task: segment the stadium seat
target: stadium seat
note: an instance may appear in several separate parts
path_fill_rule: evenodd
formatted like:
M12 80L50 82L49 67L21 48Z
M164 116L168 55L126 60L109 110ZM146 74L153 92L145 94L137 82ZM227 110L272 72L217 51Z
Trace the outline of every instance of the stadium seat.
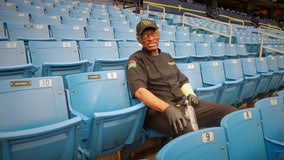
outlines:
M242 58L246 58L249 57L249 53L248 55L246 47L244 44L236 44L236 48L238 57Z
M239 98L245 100L245 101L249 101L256 96L257 96L258 93L256 91L259 84L259 81L261 76L256 71L256 67L255 62L253 58L241 58L242 68L244 76L244 84L241 89L243 94L241 94L243 95Z
M221 42L212 42L211 44L212 54L210 56L210 60L223 60L225 57L226 51L225 47L225 43Z
M69 95L71 115L80 115L84 122L81 128L82 137L81 141L83 145L85 154L87 158L91 158L112 153L121 149L126 145L130 145L137 141L144 140L143 126L146 109L145 105L141 103L131 106L130 101L126 78L124 70L116 70L114 71L103 71L75 74L66 76L67 86Z
M156 156L156 160L187 160L191 159L206 160L212 159L227 160L229 159L227 151L226 140L226 135L223 127L213 127L211 128L207 128L188 133L178 137L172 140L160 149Z
M88 25L88 23L87 18L83 17L62 17L62 24L69 25L74 25L72 26L77 25L84 26L84 27Z
M24 159L35 160L42 159L40 160L62 159L77 160L80 156L78 153L78 145L77 138L79 134L77 129L81 121L79 117L68 118L68 108L63 85L63 81L61 77L50 77L46 78L40 77L35 78L13 79L0 81L0 100L0 119L1 123L0 128L0 140L1 146L0 155L1 159L10 160L20 160Z
M244 95L243 97L244 92L244 90L243 92L244 87L249 87L245 84L246 82L244 79L243 73L241 60L239 59L227 59L223 60L223 61L225 76L226 80L231 81L229 80L239 81L240 83L238 88L240 89L236 90L237 94L236 98L234 102L236 105L240 103L244 100ZM249 89L253 89L255 88L251 88Z
M256 90L257 93L261 95L263 95L269 92L270 90L270 83L273 76L273 72L268 69L267 57L258 57L254 58L256 66L256 70L261 76L259 82L259 84Z
M33 5L29 4L31 5L25 4L17 4L17 11L21 13L36 14L45 14L45 8L42 6Z
M26 41L35 40L53 40L55 39L51 38L49 30L48 25L44 24L39 24L21 23L7 23L7 27L9 38L9 40L13 41L22 40Z
M181 72L187 76L189 80L189 81L193 88L199 99L201 99L213 102L217 102L218 94L220 91L222 87L222 85L221 84L217 84L212 86L207 86L203 84L203 82L201 74L200 67L199 63L179 63L177 65Z
M210 60L209 59L212 54L212 52L211 43L200 42L196 42L198 43L195 43L195 47L196 55L191 55L190 57L191 61L199 62L204 61Z
M66 8L56 7L47 7L45 8L45 12L47 15L60 16L70 16L70 12L69 14L70 9Z
M54 15L38 14L31 14L31 22L34 24L42 24L53 25L57 25L61 24L61 16Z
M238 58L237 50L236 45L237 44L232 44L226 43L225 46L225 57L228 58L234 58L232 59Z
M175 48L175 52L177 56L173 58L175 59L179 58L180 59L184 59L184 61L185 63L190 62L192 62L192 57L196 56L196 54L195 43L190 42L186 42L176 41L175 43L174 41Z
M114 37L116 40L131 41L137 41L136 38L136 33L135 29L131 28L123 27L116 27L118 28L114 28Z
M90 38L86 38L85 33L84 26L76 25L66 25L62 24L60 25L50 25L52 36L58 41L78 41L89 40L93 40Z
M175 40L178 41L190 42L190 37L189 32L180 31L176 31L175 34Z
M118 47L119 57L122 58L129 58L129 56L135 52L140 50L142 49L142 45L139 42L135 41L118 41Z
M90 62L87 60L80 60L76 42L74 41L30 41L29 44L29 50L32 64L33 64L40 67L40 69L34 74L36 77L43 76L52 76L59 75L64 76L68 74L78 73L83 72L87 72L87 68L90 66Z
M204 38L203 34L199 33L201 34L197 33L190 33L190 40L191 42L195 42L196 43L197 42L202 43L200 42L205 42L204 39Z
M284 97L272 97L268 98L265 98L260 100L255 103L255 107L259 109L261 116L262 120L262 124L266 146L267 153L269 158L267 159L272 160L280 160L284 159L284 129L283 125L284 117Z
M217 99L217 103L232 105L234 104L237 97L238 92L240 87L240 85L242 82L242 80L226 80L224 71L223 62L221 61L208 61L206 62L200 62L201 70L201 74L203 79L203 83L205 83L207 85L212 86L220 84L222 85L222 89L219 94Z
M114 35L114 31L112 27L99 26L95 26L89 25L86 27L86 34L88 38L92 38L94 41L103 40L109 41L110 40L115 40Z
M30 21L29 14L27 13L22 13L18 12L10 11L1 10L0 13L0 19L2 22L11 23L17 22L18 23L30 23Z
M39 68L30 63L25 50L24 42L22 41L0 41L0 80L9 79L23 78L27 78L32 77L33 73Z
M89 67L88 71L95 71L108 70L125 69L126 63L128 58L119 58L117 43L116 41L80 41L79 44L80 53L82 57L82 59L87 60L95 64L90 68Z
M221 126L225 128L227 140L228 146L227 144L229 156L229 160L250 160L254 159L261 160L267 160L267 157L265 145L263 137L263 132L261 122L261 118L258 109L254 108L244 109L233 112L225 116L221 121Z
M284 70L279 69L278 63L277 61L277 57L275 56L269 55L271 56L267 56L267 62L269 71L272 71L273 72L273 76L270 83L271 83L270 86L270 90L274 91L278 89L280 85L282 77L284 76Z

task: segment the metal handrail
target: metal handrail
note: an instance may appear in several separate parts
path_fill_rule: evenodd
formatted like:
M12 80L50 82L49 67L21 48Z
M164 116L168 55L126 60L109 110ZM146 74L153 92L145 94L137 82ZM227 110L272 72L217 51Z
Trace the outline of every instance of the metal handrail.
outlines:
M231 18L229 20L230 25L231 23L231 21L239 22L243 24L241 25L242 27L240 28L244 29L245 27L245 22L246 21L237 19ZM238 26L235 25L237 28ZM235 24L232 24L233 25Z
M282 37L266 33L262 33L260 48L259 58L260 57L262 57L263 52L263 48L276 52L281 53L279 54L284 54L284 51L279 50L269 47L263 45L264 41L264 38L267 37L271 37L284 40L284 37Z
M208 18L193 14L188 12L184 12L183 15L183 19L182 24L183 28L185 24L196 28L204 30L210 32L226 37L227 37L229 38L229 42L231 45L232 41L233 29L232 24L227 23L223 22ZM220 32L203 27L189 23L187 23L185 17L186 19L186 15L195 17L211 21L222 24L226 25L230 27L230 32L229 34L225 34Z
M148 4L147 7L147 17L149 17L149 14L154 15L160 17L164 18L162 19L165 20L166 15L165 11L165 7L163 7L156 5L152 4ZM161 13L157 13L150 11L150 6L162 9L163 11L162 12L162 16Z

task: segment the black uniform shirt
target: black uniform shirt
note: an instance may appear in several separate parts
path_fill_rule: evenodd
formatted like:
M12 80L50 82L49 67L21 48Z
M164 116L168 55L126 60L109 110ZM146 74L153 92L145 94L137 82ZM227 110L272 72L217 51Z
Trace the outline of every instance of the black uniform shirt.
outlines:
M183 94L180 88L184 84L189 82L186 76L180 72L170 54L159 51L159 56L151 56L150 52L144 48L141 50L136 52L130 56L126 68L127 78L132 96L138 88L143 87L147 89L153 93L153 94L172 105L176 102L181 101Z

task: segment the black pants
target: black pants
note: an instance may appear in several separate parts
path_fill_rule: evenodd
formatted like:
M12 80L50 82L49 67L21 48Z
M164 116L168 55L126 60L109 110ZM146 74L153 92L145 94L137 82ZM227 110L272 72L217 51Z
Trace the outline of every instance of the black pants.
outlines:
M223 117L229 113L233 112L237 110L236 108L228 105L214 103L202 100L199 100L199 104L195 107L195 111L199 128L203 128L220 126L220 122ZM146 117L145 122L145 126L146 128L150 128L173 137L172 133L173 133L167 119L162 113L149 108ZM173 136L176 137L189 132L193 131L193 130L190 124L189 120L186 128L177 135ZM176 108L180 109L184 114L184 107L182 106Z

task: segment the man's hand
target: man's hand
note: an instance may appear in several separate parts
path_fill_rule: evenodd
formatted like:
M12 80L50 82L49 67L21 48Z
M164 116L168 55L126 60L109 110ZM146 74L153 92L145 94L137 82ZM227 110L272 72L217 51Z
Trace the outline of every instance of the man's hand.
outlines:
M197 96L193 95L194 94L190 94L186 97L187 101L188 99L189 105L196 106L199 102Z
M178 130L183 131L184 127L187 127L187 122L183 115L181 111L176 108L172 106L170 106L164 110L163 113L168 119L170 125L177 135L179 132L180 131ZM178 128L179 126L179 130Z

